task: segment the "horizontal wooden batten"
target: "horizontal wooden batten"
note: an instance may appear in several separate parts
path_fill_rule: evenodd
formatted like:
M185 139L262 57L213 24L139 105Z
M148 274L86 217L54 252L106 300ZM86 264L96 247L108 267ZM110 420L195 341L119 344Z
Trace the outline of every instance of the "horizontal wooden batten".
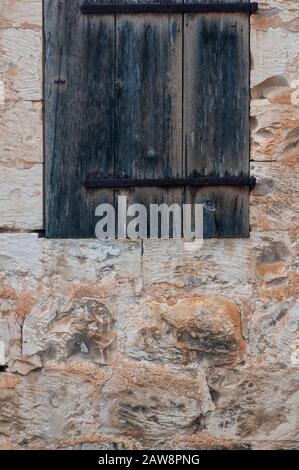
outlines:
M250 13L254 13L258 11L258 2L238 3L227 3L206 3L194 4L190 3L180 4L171 3L157 4L140 4L136 3L120 4L84 4L81 8L81 12L84 14L96 14L100 15L120 13L135 14L154 13L158 14L165 13L177 14L190 13L207 13L211 12L230 13L245 12Z
M214 186L242 186L253 187L256 183L255 177L251 176L241 176L239 177L219 177L177 178L149 179L140 179L120 178L110 179L91 177L86 179L84 183L85 188L122 188L145 187L166 187L170 188L181 187L191 187Z

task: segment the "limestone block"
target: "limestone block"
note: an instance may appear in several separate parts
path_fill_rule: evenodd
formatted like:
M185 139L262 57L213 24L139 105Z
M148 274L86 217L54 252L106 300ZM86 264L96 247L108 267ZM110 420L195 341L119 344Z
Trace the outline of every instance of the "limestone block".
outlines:
M16 387L18 382L18 378L14 375L3 371L0 375L0 446L5 444L11 437L13 432L13 428L15 423L17 408L19 401L18 395L16 391Z
M299 107L295 107L291 102L293 89L287 86L287 94L276 91L271 95L267 95L269 99L264 99L263 96L268 93L264 91L264 84L254 90L259 98L251 101L251 140L252 144L251 151L251 159L255 161L279 161L282 169L284 164L291 165L298 165L299 157ZM274 93L280 93L274 98ZM274 87L275 91L281 87ZM266 90L268 89L266 84Z
M41 164L36 164L27 169L19 169L2 167L0 173L0 227L3 229L18 229L33 230L43 228L43 199L42 178L43 168Z
M95 383L93 379L82 372L78 371L73 374L67 371L51 369L38 372L32 372L28 375L24 376L17 388L17 394L21 398L18 409L16 411L16 418L21 426L22 431L17 433L17 442L23 441L23 445L29 442L33 439L37 442L42 439L44 446L55 440L76 437L88 432L91 428L95 429L95 419L96 415L94 403Z
M12 106L7 106L0 115L0 166L30 169L34 163L41 162L43 153L42 146L42 103L38 102L18 101Z
M225 297L215 296L195 296L185 297L181 295L179 299L170 299L166 302L145 302L140 305L140 315L134 316L131 322L128 314L128 331L126 349L128 355L135 360L142 360L155 361L168 364L180 363L185 364L192 362L201 364L210 367L236 364L243 360L244 346L241 330L240 312L237 305Z
M282 231L294 229L299 223L299 213L298 209L299 197L299 185L297 176L299 167L299 164L287 163L281 164L273 161L270 165L266 165L260 162L254 162L252 165L252 174L256 176L257 180L257 184L251 194L250 205L250 215L251 227L253 231Z
M250 294L251 263L250 240L244 239L227 240L215 239L205 239L201 248L192 251L187 250L183 240L168 240L162 241L144 240L143 266L144 270L144 287L156 284L165 283L179 287L186 287L194 293L202 294L209 292L219 293L219 289L231 292L237 289L245 294Z
M41 248L43 240L38 238L37 234L11 233L0 233L0 273L4 280L6 276L6 281L10 286L14 286L13 278L16 277L19 281L23 278L27 279L27 285L29 277L40 279L43 274L41 259ZM9 299L18 293L13 293L8 287L7 295Z
M278 75L284 75L289 81L298 80L299 68L298 58L299 40L299 28L297 6L293 0L268 0L260 3L258 15L251 15L251 42L252 64L252 75L251 73L252 87L271 77Z
M42 363L40 356L36 354L28 357L26 355L22 355L21 359L16 359L13 364L12 367L12 371L16 372L19 374L23 375L27 375L32 371L36 370L37 369L41 369L43 364Z
M82 283L104 282L108 289L113 280L117 280L126 282L126 280L134 281L140 279L141 262L140 255L141 251L140 242L125 242L109 240L103 241L94 239L86 240L71 239L59 240L54 239L50 240L44 239L42 244L43 248L43 264L47 277L58 276L67 282L79 280Z
M104 365L112 361L116 345L116 334L114 330L115 319L103 301L99 299L83 297L69 302L57 301L41 310L40 307L35 307L25 320L23 327L23 344L22 353L30 358L38 354L45 360L75 360L90 361Z
M1 4L0 19L0 29L16 28L25 29L33 29L37 30L42 28L42 0L2 0Z
M249 340L249 345L252 361L263 365L289 367L299 367L299 338L298 334L299 328L299 302L295 299L287 299L282 303L272 302L267 302L257 301L255 311L250 323Z
M208 382L214 396L215 409L207 419L207 431L216 438L261 441L298 441L298 388L299 370L290 368L286 369L277 369L262 368L239 371L235 370L215 370Z
M104 384L99 402L101 411L100 418L102 425L101 430L108 433L112 431L120 430L123 435L134 437L145 445L149 442L162 442L170 437L193 434L203 421L204 417L213 407L208 391L204 376L200 370L176 369L169 370L159 366L143 363L128 363L120 361L115 365L112 377Z
M17 357L18 358L21 354L21 323L18 319L17 316L12 313L10 315L6 315L1 312L1 305L0 307L0 366L11 365Z

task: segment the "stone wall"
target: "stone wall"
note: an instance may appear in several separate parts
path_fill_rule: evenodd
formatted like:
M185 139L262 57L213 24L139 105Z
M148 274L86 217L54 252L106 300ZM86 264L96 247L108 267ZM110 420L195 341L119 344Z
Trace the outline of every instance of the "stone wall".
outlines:
M259 181L251 196L251 239L207 239L200 251L186 251L182 241L104 242L93 240L49 240L41 238L34 232L42 228L42 0L1 0L0 19L0 352L0 448L83 448L110 449L114 448L239 449L298 448L299 359L298 316L298 248L299 62L299 9L297 0L266 0L261 2L259 15L251 17L252 79L252 172Z

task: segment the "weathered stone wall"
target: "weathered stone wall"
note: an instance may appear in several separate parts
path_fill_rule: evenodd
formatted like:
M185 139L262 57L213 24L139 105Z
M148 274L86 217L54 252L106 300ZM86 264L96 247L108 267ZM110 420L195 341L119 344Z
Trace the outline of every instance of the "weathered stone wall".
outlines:
M299 63L299 8L297 0L266 0L261 2L259 14L251 18L252 78L252 171L259 181L251 197L251 238L239 240L207 240L199 252L185 251L183 242L111 242L41 239L34 231L42 227L42 0L1 0L0 19L0 335L0 448L175 448L179 449L220 448L299 448L298 413L299 400L298 275L298 247Z

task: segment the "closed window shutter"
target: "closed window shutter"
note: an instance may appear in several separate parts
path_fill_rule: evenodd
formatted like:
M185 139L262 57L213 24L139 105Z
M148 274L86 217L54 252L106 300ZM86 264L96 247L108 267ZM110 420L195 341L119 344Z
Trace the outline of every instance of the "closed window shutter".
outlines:
M148 205L152 203L204 203L204 236L209 237L244 237L249 235L249 186L244 186L164 187L101 188L84 186L86 179L121 178L142 180L146 179L214 177L249 177L249 15L245 13L194 13L132 14L122 13L102 15L82 14L80 8L83 4L94 4L99 2L76 0L45 0L45 63L46 233L48 237L93 237L96 223L95 207L102 202L117 205L117 195L127 195L128 204L136 202Z

